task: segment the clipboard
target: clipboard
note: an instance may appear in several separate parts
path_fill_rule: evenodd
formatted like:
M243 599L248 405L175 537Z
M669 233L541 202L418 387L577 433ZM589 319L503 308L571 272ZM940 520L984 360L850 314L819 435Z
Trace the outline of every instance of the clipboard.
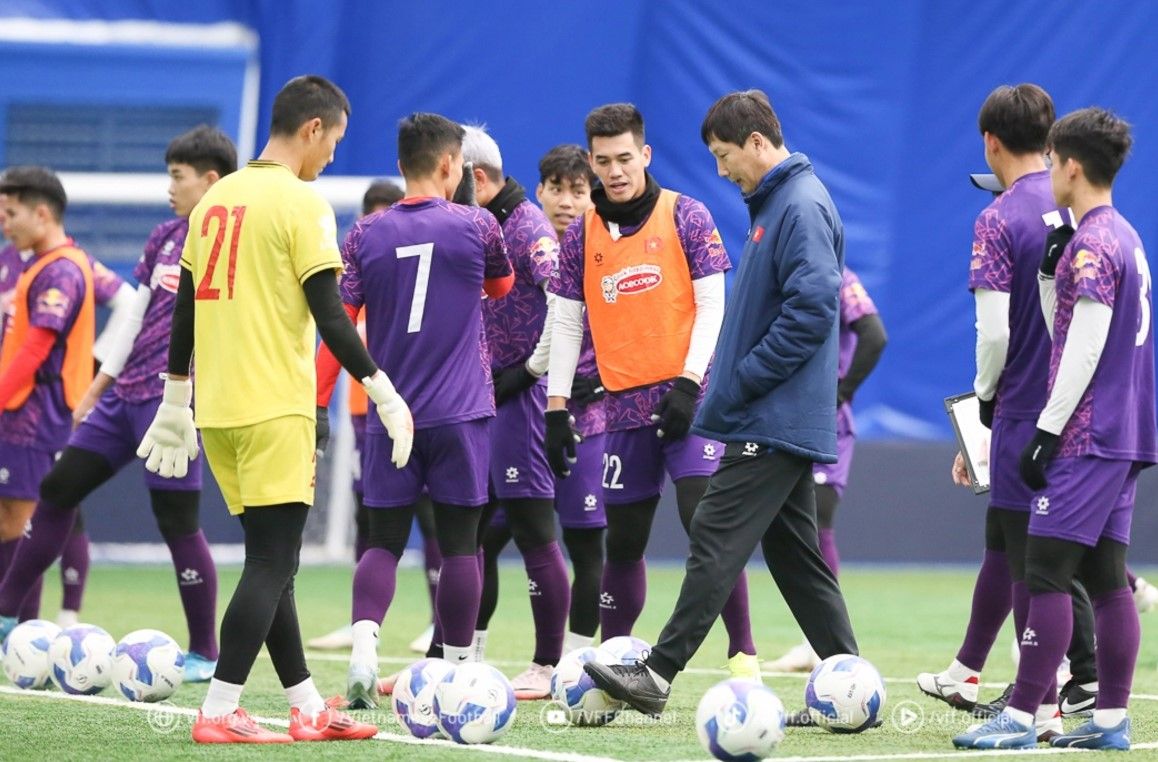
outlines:
M974 391L945 398L944 402L947 413L954 429L959 449L963 453L967 472L971 482L974 494L982 494L989 491L990 473L989 468L990 446L990 432L980 421L979 404Z

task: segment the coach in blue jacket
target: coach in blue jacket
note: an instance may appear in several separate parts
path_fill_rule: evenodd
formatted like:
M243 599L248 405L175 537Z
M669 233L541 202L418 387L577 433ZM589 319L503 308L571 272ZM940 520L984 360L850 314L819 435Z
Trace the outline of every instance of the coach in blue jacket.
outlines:
M812 462L836 462L838 300L844 252L843 227L834 204L806 156L785 149L779 122L764 92L753 90L726 95L711 107L702 125L702 138L716 159L719 174L739 185L750 211L751 225L717 345L710 384L692 430L725 443L725 453L692 520L686 576L673 613L644 666L585 665L599 686L645 713L658 714L666 704L671 682L699 647L723 607L732 586L757 544L761 544L768 567L809 642L821 657L858 651L838 582L818 551Z

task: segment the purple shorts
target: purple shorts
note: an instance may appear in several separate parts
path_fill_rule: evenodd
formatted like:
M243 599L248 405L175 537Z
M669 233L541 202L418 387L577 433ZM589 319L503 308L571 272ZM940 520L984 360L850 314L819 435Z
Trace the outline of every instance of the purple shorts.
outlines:
M990 494L989 505L1008 510L1028 511L1035 494L1020 477L1019 466L1021 452L1033 437L1036 431L1036 420L1014 420L998 416L994 418L990 441Z
M531 498L550 499L554 497L554 478L548 463L545 448L545 426L546 382L542 381L497 408L491 431L490 481L494 494L499 500L515 498Z
M68 446L93 452L106 459L114 471L118 471L137 459L136 450L155 417L161 398L137 402L127 402L110 390L104 394L79 427L74 430L68 442ZM190 462L187 475L182 478L165 478L144 469L141 462L146 488L173 491L198 491L202 489L202 464L204 456Z
M555 507L561 527L573 529L603 528L607 526L602 479L604 451L606 435L602 433L586 437L577 447L577 462L573 465L569 477L555 480Z
M371 508L387 508L414 505L426 486L432 501L459 506L482 506L488 501L487 486L491 417L470 421L416 430L410 460L403 469L397 469L390 460L394 442L383 432L367 433L362 461L363 471L364 503Z
M847 411L847 406L841 406L838 411L837 422L837 462L833 464L813 464L813 475L815 484L831 487L836 493L839 499L843 497L843 493L848 481L855 442L855 436L851 423L851 413Z
M1138 476L1142 466L1135 462L1085 456L1055 459L1046 469L1047 488L1033 496L1030 505L1029 535L1066 540L1094 547L1102 537L1128 545Z
M38 500L40 483L50 470L56 459L56 454L23 446L0 442L0 498L16 500Z
M351 422L354 434L354 452L351 472L353 492L359 495L363 495L362 462L362 455L365 451L366 429L366 415L351 415Z
M694 476L710 476L716 472L723 449L721 443L691 433L681 440L669 442L657 437L655 425L636 429L608 432L606 442L606 455L603 461L603 483L605 502L613 505L633 502L658 496L662 493L664 469L673 480Z

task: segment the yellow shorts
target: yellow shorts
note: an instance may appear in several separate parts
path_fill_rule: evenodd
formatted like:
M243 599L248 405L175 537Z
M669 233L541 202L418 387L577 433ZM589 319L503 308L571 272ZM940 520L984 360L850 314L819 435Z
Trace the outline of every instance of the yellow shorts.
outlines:
M243 427L229 428L206 428L201 431L204 452L231 514L240 515L248 508L289 503L313 504L316 478L315 423L305 416L289 415Z

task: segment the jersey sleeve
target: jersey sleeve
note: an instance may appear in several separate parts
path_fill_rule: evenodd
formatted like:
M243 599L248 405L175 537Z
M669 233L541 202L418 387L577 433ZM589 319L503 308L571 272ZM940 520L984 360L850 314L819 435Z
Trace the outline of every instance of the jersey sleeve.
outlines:
M501 228L494 216L484 210L479 210L476 218L476 226L481 237L484 253L484 279L502 278L512 274L512 267Z
M579 217L566 229L558 258L558 265L551 278L548 290L552 293L565 298L577 301L584 301L583 279L584 275L584 250L585 246L584 217Z
M685 253L692 279L698 279L717 273L726 272L732 268L720 235L713 218L706 206L696 199L681 195L676 203L674 216L679 238Z
M124 279L95 259L90 257L93 280L93 294L96 304L104 305L111 301L124 283Z
M1091 237L1087 237L1075 242L1071 275L1075 289L1075 299L1085 297L1111 308L1114 307L1116 294L1121 277L1121 264L1111 254L1101 242Z
M842 282L840 296L840 319L842 325L848 326L868 315L878 314L878 310L857 275L846 268Z
M83 273L73 262L61 259L48 265L37 275L30 286L27 299L30 326L44 328L61 334L67 329L80 308L85 297L85 286Z
M301 197L297 208L292 212L290 256L295 276L300 284L321 270L330 269L340 270L342 263L337 242L337 225L333 209L322 197L309 188Z
M152 276L160 249L167 237L168 225L162 224L153 229L146 242L141 256L135 266L133 272L133 277L139 285L150 285Z
M339 290L343 303L361 309L364 304L364 296L360 263L360 249L365 227L363 221L358 221L347 234L341 246L341 258L343 270L339 280Z
M1005 293L1010 293L1012 286L1013 268L1012 246L1006 225L998 208L991 204L975 220L969 278L969 290L983 289Z
M559 256L559 245L554 228L542 216L531 218L528 224L529 228L528 255L526 259L527 276L529 281L537 285L542 283L550 278L556 270Z

